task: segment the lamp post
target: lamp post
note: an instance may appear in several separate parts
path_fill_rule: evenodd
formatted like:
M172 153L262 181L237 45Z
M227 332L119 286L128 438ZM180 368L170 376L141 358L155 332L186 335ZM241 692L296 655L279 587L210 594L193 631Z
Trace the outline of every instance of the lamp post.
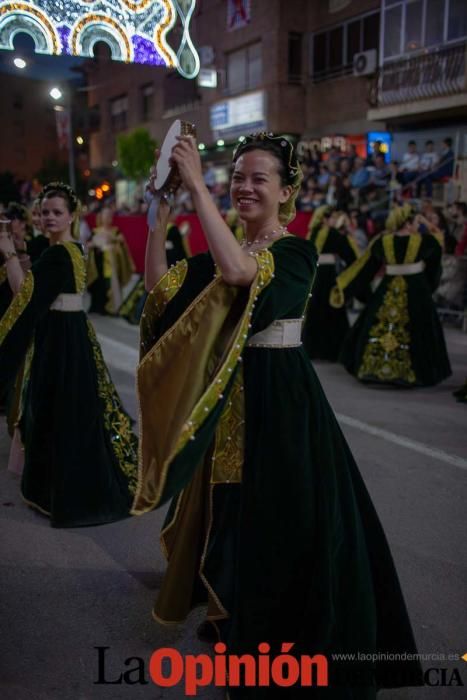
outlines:
M57 104L55 108L57 112L64 112L66 117L66 131L68 155L69 177L69 183L73 190L76 190L75 164L74 159L74 143L73 136L72 113L71 95L68 90L65 96L65 106L59 105ZM60 88L54 86L49 92L50 97L58 102L64 96Z

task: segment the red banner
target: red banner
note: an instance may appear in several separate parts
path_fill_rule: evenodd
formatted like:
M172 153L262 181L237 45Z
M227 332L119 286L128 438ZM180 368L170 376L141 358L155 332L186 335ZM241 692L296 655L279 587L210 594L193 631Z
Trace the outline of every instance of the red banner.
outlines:
M124 235L135 264L137 273L144 273L144 261L147 233L146 216L138 215L136 216L114 216L113 223ZM206 251L208 247L197 214L188 214L177 217L176 224L183 229L185 224L189 226L188 241L192 255ZM295 219L288 226L288 230L302 237L306 236L311 214L307 212L298 212ZM95 213L86 217L87 223L92 229L95 225Z

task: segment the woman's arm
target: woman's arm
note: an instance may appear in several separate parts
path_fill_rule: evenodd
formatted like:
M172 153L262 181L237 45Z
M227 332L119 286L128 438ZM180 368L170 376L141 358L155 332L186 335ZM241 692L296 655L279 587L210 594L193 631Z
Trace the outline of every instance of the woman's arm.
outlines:
M19 260L11 235L7 232L2 232L0 235L0 253L4 255L8 282L14 295L16 295L20 289L24 278L24 273Z
M227 284L239 286L249 286L257 274L257 265L254 258L242 249L221 216L203 180L201 164L195 139L191 137L179 137L179 143L173 148L172 157L177 166L186 188L190 191L195 208L208 242L209 249L221 273L224 280Z
M170 205L163 197L157 202L157 211L153 227L149 226L146 246L145 259L145 275L144 279L146 291L150 292L168 270L165 243L170 211ZM156 206L153 202L150 206Z

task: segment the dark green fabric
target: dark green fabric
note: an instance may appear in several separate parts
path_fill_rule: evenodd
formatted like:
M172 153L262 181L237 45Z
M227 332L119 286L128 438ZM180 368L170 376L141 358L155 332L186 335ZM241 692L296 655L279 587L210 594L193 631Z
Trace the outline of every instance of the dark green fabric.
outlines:
M22 482L22 492L25 499L51 515L51 524L58 527L73 527L111 522L128 516L132 500L128 479L114 449L114 444L118 442L135 472L137 460L137 439L119 424L124 415L119 398L108 376L108 389L105 400L99 397L96 352L101 352L92 344L85 312L50 311L49 307L59 293L76 293L71 257L64 246L56 245L45 251L33 267L34 289L32 299L0 346L0 387L16 373L30 343L34 341L34 352L29 379L23 399L24 408L20 428L25 451L25 465ZM104 422L105 413L115 419L113 431L106 429ZM100 372L108 372L102 362Z
M416 379L415 384L408 384L403 378L392 380L388 383L404 386L426 386L435 385L451 375L451 369L442 327L432 297L440 279L442 248L433 236L425 234L415 261L425 261L425 270L418 274L404 276L407 286L407 297L409 321L407 327L410 336L409 351L411 363ZM377 321L377 315L383 303L390 283L393 277L385 275L366 306L346 337L339 359L350 373L357 377L370 336L370 332ZM373 245L369 261L359 274L345 290L346 297L358 294L361 289L368 284L382 266L387 263L381 238ZM394 250L397 264L403 264L410 236L396 236L394 238ZM369 376L359 377L362 381L385 383L380 377Z
M279 653L281 642L295 642L294 654L329 654L333 688L327 690L293 689L245 689L229 691L232 699L322 697L337 700L375 700L376 685L389 687L420 684L418 663L376 663L375 678L371 665L331 663L331 653L374 652L416 652L415 643L391 554L378 518L355 463L303 346L279 349L246 347L243 354L246 440L242 484L224 484L213 487L213 521L203 573L230 615L227 620L216 622L230 653L256 653L259 642L271 643L272 655ZM287 237L274 244L275 276L257 300L251 331L252 335L268 327L275 320L302 316L316 269L316 253L312 242ZM202 464L202 453L194 454L197 439L189 446L192 468ZM182 453L178 456L181 484L186 479ZM167 309L173 319L177 294ZM187 280L185 290L197 286ZM187 299L179 297L180 311ZM206 450L205 434L199 448Z
M337 273L336 265L322 264L318 268L312 294L307 309L303 332L303 343L311 359L321 359L336 362L345 337L350 327L348 322L346 308L333 308L329 302L330 291L335 286ZM331 228L328 233L324 246L320 253L335 255L348 266L356 259L356 255L346 236ZM317 227L312 232L310 239L314 244L321 227Z

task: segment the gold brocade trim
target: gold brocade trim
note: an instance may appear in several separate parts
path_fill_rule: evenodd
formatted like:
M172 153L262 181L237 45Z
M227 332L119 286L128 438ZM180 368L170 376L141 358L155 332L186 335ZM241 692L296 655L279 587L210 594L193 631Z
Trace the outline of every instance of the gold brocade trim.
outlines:
M76 243L68 242L62 242L58 244L61 245L66 249L70 256L72 262L75 284L77 294L83 294L86 287L86 269L84 259L84 257Z
M189 419L183 428L175 451L177 455L199 429L218 402L233 373L235 367L240 360L240 356L248 336L248 331L255 302L257 297L262 290L272 279L274 272L274 260L272 254L266 249L250 253L258 260L258 272L251 288L247 308L227 356L217 374L217 379L212 382L194 408Z
M404 264L411 264L415 262L419 252L421 246L422 240L422 235L418 233L410 236L410 237L406 252L404 259Z
M238 370L228 400L223 410L216 430L214 450L211 463L211 483L241 483L245 441L244 428L244 397L243 372Z
M410 334L406 327L409 321L407 286L406 280L400 275L390 280L384 296L383 303L377 313L378 322L370 329L369 337L357 375L359 379L377 378L384 381L391 381L398 380L408 384L416 383L416 377L412 367L410 355Z
M34 289L34 278L30 269L25 275L24 279L18 292L14 297L5 313L0 320L0 344L3 343L6 337L31 300Z
M138 485L131 514L138 515L150 511L159 503L163 492L170 464L186 445L188 441L196 439L196 434L210 415L223 395L226 387L237 365L241 360L241 354L247 338L252 315L257 297L270 282L274 275L274 259L272 254L267 248L250 253L257 259L258 269L256 276L251 285L248 299L244 313L238 325L234 336L221 365L195 405L182 428L175 445L165 459L158 470L159 476L150 505L134 507L141 495L144 480L143 467L143 445L144 435L141 429L139 452ZM214 279L188 307L176 322L155 344L140 361L138 373L157 351L160 345L176 326L183 323L200 300L208 294L218 285L225 284L220 276ZM143 425L141 413L140 414L140 425Z
M329 233L329 226L322 226L318 232L314 241L313 241L316 249L319 255L321 253L326 243Z
M148 344L154 342L153 328L154 324L161 316L170 300L173 298L180 289L186 277L188 269L188 264L187 260L181 260L168 270L149 293L145 303L140 323L141 345L140 353L141 359L149 349Z
M113 451L118 462L120 468L127 478L129 492L134 496L137 482L137 449L138 441L136 436L132 431L130 418L123 410L122 405L103 358L101 349L91 322L87 318L88 337L91 344L96 365L98 385L98 394L104 405L103 414L105 428L109 435Z
M394 234L385 234L382 239L383 249L386 263L393 265L397 263L395 254L394 241Z
M7 279L7 273L6 264L5 264L0 267L0 284L3 284Z
M361 253L357 243L353 237L350 234L346 236L349 245L353 251L357 260L360 257Z
M127 297L122 304L119 310L119 315L126 318L130 318L132 314L135 310L138 303L141 299L145 293L144 283L142 279L140 279L133 288Z
M353 281L366 265L369 261L372 253L372 249L376 242L380 240L381 236L377 236L370 244L364 254L360 257L341 273L337 278L336 283L340 291L343 292L348 285Z
M216 619L225 619L229 617L229 613L217 595L204 573L204 568L208 550L213 521L213 497L215 485L211 483L209 486L209 521L205 539L203 551L201 557L199 571L199 575L203 583L215 602L220 612Z

